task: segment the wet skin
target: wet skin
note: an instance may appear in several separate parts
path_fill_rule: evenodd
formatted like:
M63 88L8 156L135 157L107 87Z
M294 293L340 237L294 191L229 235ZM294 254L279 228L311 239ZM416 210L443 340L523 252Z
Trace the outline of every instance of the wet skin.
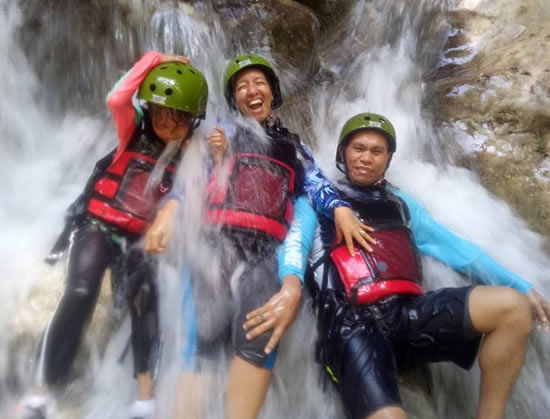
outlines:
M352 136L343 152L348 176L352 184L359 186L366 187L370 186L383 177L388 165L391 154L389 153L387 141L384 135L377 131L371 130L364 130L358 132Z
M271 112L271 106L273 98L272 90L264 72L256 68L253 68L244 70L238 74L234 83L233 96L237 107L243 115L253 118L258 122L262 122L267 119Z
M153 129L156 135L162 140L167 143L171 141L178 141L184 139L189 132L191 125L191 117L188 113L165 107L154 104L151 104L151 116Z

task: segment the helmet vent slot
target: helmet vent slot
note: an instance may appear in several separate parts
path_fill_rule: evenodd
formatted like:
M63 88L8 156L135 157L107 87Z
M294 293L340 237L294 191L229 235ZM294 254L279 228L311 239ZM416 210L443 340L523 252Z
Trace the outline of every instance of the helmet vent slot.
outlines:
M171 88L167 88L165 91L165 93L168 97L169 96L173 94L173 90Z
M154 92L156 90L156 86L153 82L153 84L150 84L149 89L150 91Z

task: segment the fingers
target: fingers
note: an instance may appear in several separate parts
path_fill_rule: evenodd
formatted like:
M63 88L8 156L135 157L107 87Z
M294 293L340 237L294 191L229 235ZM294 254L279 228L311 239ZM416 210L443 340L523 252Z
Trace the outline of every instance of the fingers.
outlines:
M372 242L374 240L374 244L377 242L363 230L359 230L359 232L355 232L353 235L354 240L364 249L369 252L372 252L372 247L368 244L367 240Z
M376 244L376 240L368 233L376 231L370 226L364 224L358 220L350 208L344 207L339 207L334 210L334 215L336 231L336 238L338 243L341 243L343 239L351 256L355 256L354 243L355 242L364 249L369 252L373 251L371 245Z
M526 294L528 298L534 316L538 323L537 328L542 329L546 331L550 331L550 303L541 294L534 290L531 290Z
M364 224L358 221L359 227L365 231L368 232L372 232L376 231L375 228L372 227Z
M273 332L264 349L265 354L270 354L277 345L284 333L287 327L286 322L281 323L281 317L272 315L271 312L262 313L261 310L256 310L257 313L248 320L243 326L244 330L249 330L245 337L249 340L252 340L274 328Z
M377 243L376 239L369 234L368 233L366 230L366 229L370 229L367 231L372 232L373 232L376 230L371 227L361 224L360 226L363 228L359 233L362 238L372 244L376 244Z
M163 63L170 62L179 62L183 64L190 65L191 61L189 57L179 55L167 54L162 54L161 60Z
M208 138L213 137L224 138L226 137L225 132L225 131L222 127L216 126L214 126L210 132L207 134Z
M265 354L269 354L275 349L279 342L284 332L284 328L282 327L275 327L274 331L264 349Z
M343 233L341 229L337 228L336 229L336 241L337 243L341 243L343 239Z
M534 290L530 295L530 299L532 307L534 308L541 327L546 331L550 330L550 304L541 294Z
M243 328L247 330L265 321L268 310L267 304L247 314L246 317L247 321L244 323Z
M345 244L349 252L352 257L355 256L354 243L352 234L348 232L344 232L344 238Z
M247 340L252 340L261 335L269 330L274 327L276 320L274 317L270 318L263 316L256 316L255 318L248 321L245 324L253 325L246 335Z
M224 129L216 126L207 136L208 140L210 153L212 158L218 163L221 162L228 148L228 144Z

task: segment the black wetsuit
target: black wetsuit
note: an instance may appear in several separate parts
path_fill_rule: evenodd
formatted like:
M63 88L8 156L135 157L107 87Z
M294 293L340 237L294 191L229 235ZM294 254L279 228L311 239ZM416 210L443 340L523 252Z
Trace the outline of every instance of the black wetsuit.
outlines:
M68 247L68 266L65 290L42 340L44 359L44 376L47 384L55 384L67 378L77 353L82 337L95 306L105 271L110 267L115 294L121 292L126 296L132 320L132 346L136 373L151 371L156 360L159 338L158 329L157 292L155 284L156 264L151 258L144 254L139 234L127 231L120 226L111 224L89 212L89 201L98 195L94 188L99 179L111 176L105 173L112 163L114 151L97 162L84 191L67 211L66 227L50 255L56 254ZM165 143L156 136L151 128L150 120L146 117L137 129L127 149L156 160L163 151ZM171 187L171 174L166 170L162 182L164 189ZM125 174L119 182L125 182Z
M356 293L347 292L336 262L328 255L334 240L334 225L332 220L320 216L321 233L326 252L307 282L312 285L317 304L319 334L317 357L339 390L349 415L355 419L363 419L384 407L401 405L397 380L397 368L413 367L427 362L452 361L464 368L470 368L475 359L480 341L480 335L472 325L468 310L468 295L473 287L447 288L423 294L419 285L421 277L419 260L415 260L416 247L413 235L409 228L410 215L407 205L384 181L367 188L356 188L346 183L340 184L340 193L364 223L375 228L374 236L377 240L377 247L372 254L362 253L371 274L360 278L361 284L381 292L395 286L395 292L385 293L383 298L361 303L356 302L361 289L355 287ZM403 256L405 247L413 248L408 258ZM405 293L398 292L402 285ZM414 296L410 291L419 289ZM394 238L400 236L401 244ZM377 284L383 283L383 287L377 288ZM406 233L397 236L396 232Z

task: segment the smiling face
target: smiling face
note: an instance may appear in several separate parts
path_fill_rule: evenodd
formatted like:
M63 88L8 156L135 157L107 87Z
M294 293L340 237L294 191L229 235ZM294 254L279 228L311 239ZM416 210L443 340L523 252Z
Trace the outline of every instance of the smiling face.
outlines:
M176 141L184 139L190 130L192 117L188 113L165 107L154 104L150 104L153 130L157 136L166 143L170 141Z
M352 135L347 145L343 151L347 174L352 184L366 187L370 186L382 178L387 168L389 161L391 155L388 150L388 144L385 136L378 131L370 130L363 130Z
M251 68L244 70L237 75L233 87L233 96L237 107L243 115L253 118L260 123L266 120L271 112L271 107L273 99L272 89L264 72L256 68Z

